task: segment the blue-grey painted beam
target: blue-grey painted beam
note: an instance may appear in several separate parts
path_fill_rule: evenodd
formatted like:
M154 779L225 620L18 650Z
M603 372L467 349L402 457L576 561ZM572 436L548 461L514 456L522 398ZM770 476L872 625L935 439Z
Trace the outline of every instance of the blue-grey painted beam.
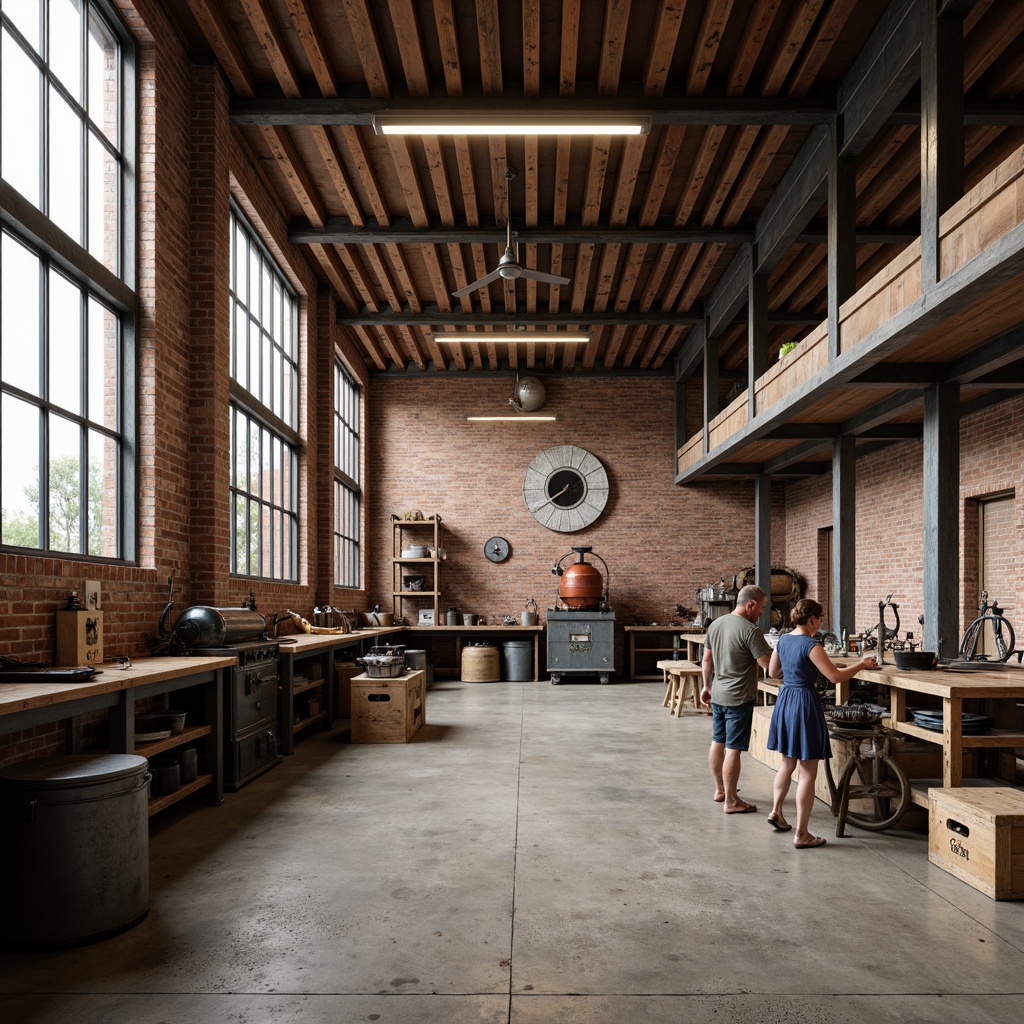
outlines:
M828 359L835 359L840 350L840 305L853 295L856 285L856 166L854 157L839 155L839 126L835 125L830 136L831 147L828 186L827 313L828 347Z
M768 274L753 273L751 266L747 284L748 300L748 343L747 366L748 419L753 419L756 415L756 381L766 372L768 365Z
M856 631L855 616L856 590L855 582L856 564L856 457L855 438L848 436L833 440L832 463L832 569L831 592L833 621L829 624L831 629L840 635L844 629L850 632Z
M771 578L771 477L765 474L759 474L755 479L755 582L769 597L758 623L762 631L766 632L770 629L771 595L772 591Z
M753 263L752 248L748 243L740 249L725 271L706 303L705 310L708 330L711 335L715 336L732 323L747 301L749 277Z
M705 328L704 335L704 355L703 396L704 413L703 422L703 451L706 456L709 450L709 424L719 411L719 397L718 392L719 370L718 347L717 340L709 336Z
M923 601L925 648L948 658L957 652L959 637L959 521L960 425L959 386L951 384L941 384L927 390L924 397L923 449Z

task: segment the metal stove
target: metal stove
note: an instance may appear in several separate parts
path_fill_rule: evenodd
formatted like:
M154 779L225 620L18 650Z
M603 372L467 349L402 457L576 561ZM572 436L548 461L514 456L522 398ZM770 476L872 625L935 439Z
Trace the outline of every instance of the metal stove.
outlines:
M226 673L227 684L225 693L224 740L225 788L236 791L283 760L278 751L278 736L279 642L272 640L252 639L236 641L221 647L182 648L174 653L191 656L236 657L237 665Z
M562 682L565 675L598 675L601 684L608 684L610 673L614 671L614 635L615 613L610 610L597 611L548 609L546 614L547 628L547 662L551 683L556 685Z

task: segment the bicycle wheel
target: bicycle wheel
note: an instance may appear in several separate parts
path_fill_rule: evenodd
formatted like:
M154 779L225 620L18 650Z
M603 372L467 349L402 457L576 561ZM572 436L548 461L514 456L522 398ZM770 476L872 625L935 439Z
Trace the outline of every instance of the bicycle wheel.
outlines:
M1015 636L1013 628L1007 619L1001 616L994 616L992 618L994 645L999 662L1006 662L1014 652L1015 646Z
M982 620L976 618L967 628L964 633L960 644L959 655L962 660L975 660Z
M864 784L850 786L850 801L868 799L873 800L873 812L869 814L847 809L846 821L859 828L871 831L880 831L893 826L903 817L911 802L910 782L898 761L888 753L872 756L859 755L851 758L844 768L840 790L855 770Z

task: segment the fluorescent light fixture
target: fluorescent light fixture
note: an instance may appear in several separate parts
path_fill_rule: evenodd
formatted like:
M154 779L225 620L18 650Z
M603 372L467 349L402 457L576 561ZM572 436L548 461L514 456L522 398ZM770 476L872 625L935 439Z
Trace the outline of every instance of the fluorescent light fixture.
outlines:
M556 421L556 415L536 414L505 414L501 415L470 415L466 416L467 421L478 422L490 422L494 421L509 422L547 422Z
M651 126L651 116L580 115L567 118L563 115L547 114L472 115L425 114L382 114L372 116L372 124L376 135L452 135L459 136L480 135L484 136L501 135L587 135L592 136L615 135L635 136L648 134Z
M550 343L587 343L590 336L586 333L546 333L534 331L534 332L436 332L432 336L436 342L462 343L467 342Z

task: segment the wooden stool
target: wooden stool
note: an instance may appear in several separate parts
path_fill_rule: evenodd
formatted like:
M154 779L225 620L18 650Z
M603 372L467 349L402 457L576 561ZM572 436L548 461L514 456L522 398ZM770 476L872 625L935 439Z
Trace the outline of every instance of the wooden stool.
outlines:
M699 711L704 711L700 701L700 695L703 685L701 665L688 661L665 660L657 662L657 667L662 670L666 685L663 707L668 707L671 716L680 717L688 689L692 690L692 706Z

